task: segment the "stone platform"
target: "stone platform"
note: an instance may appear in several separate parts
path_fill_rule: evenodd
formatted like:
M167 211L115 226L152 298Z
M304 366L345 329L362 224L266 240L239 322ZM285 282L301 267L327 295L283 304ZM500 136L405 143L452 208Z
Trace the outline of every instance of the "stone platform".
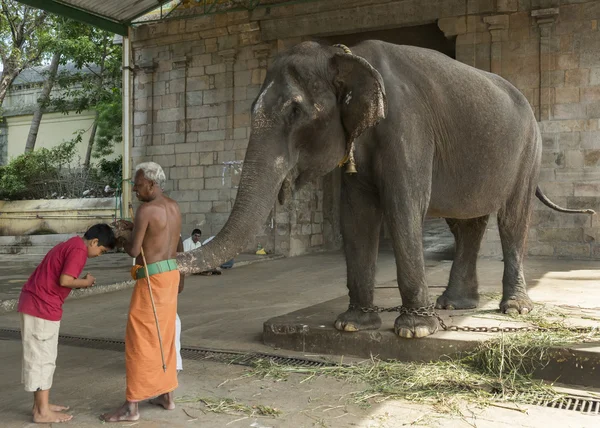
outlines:
M473 349L482 341L496 337L501 333L464 332L440 331L433 335L422 339L401 339L392 331L397 313L382 313L382 328L375 331L339 332L332 326L336 316L346 310L349 299L344 296L270 319L264 323L263 340L269 346L311 354L324 354L364 358L374 357L407 361L432 361ZM484 259L479 262L481 300L478 309L455 311L437 311L448 326L493 327L515 327L530 326L535 318L543 317L545 321L561 320L568 326L600 327L600 289L597 285L600 272L592 269L589 262L546 260L528 260L526 276L530 287L530 296L537 304L531 315L523 317L512 317L500 314L498 308L501 287L497 283L502 277L503 264L497 260ZM549 353L548 365L536 374L539 378L569 384L600 387L600 343L596 342L555 349ZM442 292L449 273L450 263L441 263L427 272L432 302ZM395 280L376 287L375 304L384 307L397 306L401 302Z

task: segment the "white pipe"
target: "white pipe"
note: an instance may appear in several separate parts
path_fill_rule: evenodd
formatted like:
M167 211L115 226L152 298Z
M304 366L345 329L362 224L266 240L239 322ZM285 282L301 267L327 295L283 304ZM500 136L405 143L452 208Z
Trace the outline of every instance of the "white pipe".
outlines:
M130 68L131 60L131 48L129 35L123 37L123 56L122 79L122 107L123 111L122 124L123 141L122 166L122 178L121 213L122 217L127 218L129 210L129 205L131 201L131 162L130 158L132 118L131 99L131 72Z

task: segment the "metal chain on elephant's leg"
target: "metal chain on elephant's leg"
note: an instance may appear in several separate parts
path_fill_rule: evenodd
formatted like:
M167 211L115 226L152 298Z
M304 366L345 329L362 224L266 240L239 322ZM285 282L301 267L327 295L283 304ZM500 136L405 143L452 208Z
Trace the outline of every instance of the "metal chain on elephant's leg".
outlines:
M361 307L355 304L350 304L348 310L359 310L365 313L399 312L400 315L405 314L427 317L433 317L437 319L441 328L445 331L480 332L483 333L505 333L528 332L540 332L563 331L568 331L578 333L589 333L600 329L596 327L546 327L530 326L516 327L480 326L476 327L466 326L448 326L441 317L435 310L434 303L424 307L412 308L408 308L402 305L386 308L377 306Z
M396 312L400 311L401 305L393 307L388 308L384 308L376 306L365 307L361 307L355 304L349 304L348 310L360 310L361 312L368 313L373 313L392 312Z

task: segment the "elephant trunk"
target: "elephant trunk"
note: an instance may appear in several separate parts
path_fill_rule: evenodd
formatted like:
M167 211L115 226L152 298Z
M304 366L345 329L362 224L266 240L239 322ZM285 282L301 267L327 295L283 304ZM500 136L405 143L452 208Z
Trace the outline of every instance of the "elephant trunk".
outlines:
M244 161L237 197L231 213L225 225L215 238L201 248L185 253L178 254L177 259L179 269L182 274L192 274L215 268L239 254L258 233L273 206L286 173L282 156L273 161L272 155L265 155L259 144L252 144L252 137Z

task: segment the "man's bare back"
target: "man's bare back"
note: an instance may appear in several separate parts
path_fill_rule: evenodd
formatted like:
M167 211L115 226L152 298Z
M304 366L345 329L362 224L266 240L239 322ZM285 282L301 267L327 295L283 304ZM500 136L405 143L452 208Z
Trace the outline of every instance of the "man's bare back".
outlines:
M175 258L180 237L181 223L181 217L178 204L173 200L163 195L150 202L147 202L140 206L135 216L133 236L135 241L136 226L139 224L148 224L143 237L142 246L148 264L163 260L171 259ZM141 255L136 258L136 263L142 265Z
M136 263L142 266L141 249L143 248L147 264L175 258L180 237L181 229L181 214L177 203L169 197L165 196L159 186L145 178L143 171L138 171L135 176L134 189L138 197L143 203L138 209L135 218L130 246L126 249L131 256L136 258Z

